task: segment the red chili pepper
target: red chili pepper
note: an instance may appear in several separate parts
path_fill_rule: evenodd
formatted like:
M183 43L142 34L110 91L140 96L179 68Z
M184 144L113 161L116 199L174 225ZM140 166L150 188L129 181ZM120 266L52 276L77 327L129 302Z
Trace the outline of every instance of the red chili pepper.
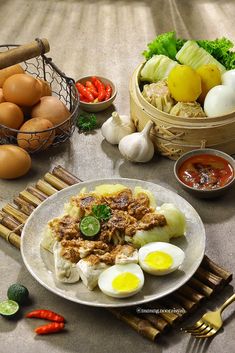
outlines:
M107 100L111 97L112 91L112 89L110 85L108 83L105 88L106 96L105 95L105 100Z
M98 91L98 101L100 102L104 100L106 95L105 88L104 84L98 79L96 78L98 77L93 76L92 78L92 82Z
M34 331L38 334L41 335L54 333L62 331L64 328L64 323L52 322L53 323L49 323L49 324L37 327Z
M86 88L91 92L94 97L95 98L97 98L98 97L98 93L96 89L96 88L91 81L86 81Z
M37 318L44 319L60 323L65 321L64 317L54 312L49 310L40 309L28 313L27 315L26 313L26 318Z
M81 94L87 99L88 99L89 102L93 102L94 101L94 97L91 92L86 89L84 85L79 82L77 82L76 85L77 88L80 94Z
M84 102L89 103L89 100L82 95L80 93L80 101Z

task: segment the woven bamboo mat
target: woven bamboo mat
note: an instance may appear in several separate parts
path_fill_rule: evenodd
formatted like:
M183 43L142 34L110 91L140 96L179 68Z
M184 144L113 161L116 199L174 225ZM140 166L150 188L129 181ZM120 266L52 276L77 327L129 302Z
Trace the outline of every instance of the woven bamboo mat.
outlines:
M153 341L163 333L188 316L198 308L202 302L225 287L232 279L232 274L219 266L206 256L205 256L200 266L194 275L188 282L175 292L165 298L152 302L147 305L136 308L114 309L109 309L115 316L125 322L140 334ZM13 204L6 204L0 211L0 236L14 246L20 249L20 237L24 223L35 208L47 198L58 191L81 181L79 179L60 166L56 166L51 173L47 173L33 186L29 186L13 199Z

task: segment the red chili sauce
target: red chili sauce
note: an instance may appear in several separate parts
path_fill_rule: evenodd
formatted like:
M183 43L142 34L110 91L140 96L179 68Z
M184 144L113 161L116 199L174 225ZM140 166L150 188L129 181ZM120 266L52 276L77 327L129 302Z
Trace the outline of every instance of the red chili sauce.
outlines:
M180 167L178 173L179 179L185 184L191 187L198 189L214 189L222 187L230 182L234 175L234 171L232 165L223 158L215 155L205 154L193 156L184 161Z

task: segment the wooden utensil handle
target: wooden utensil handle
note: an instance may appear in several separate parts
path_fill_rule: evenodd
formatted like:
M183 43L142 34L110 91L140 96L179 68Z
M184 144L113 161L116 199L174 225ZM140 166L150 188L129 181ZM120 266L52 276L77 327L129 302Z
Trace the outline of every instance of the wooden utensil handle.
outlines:
M27 60L48 52L49 52L50 48L48 40L44 38L40 39L36 38L33 42L26 44L20 46L12 49L10 49L0 53L0 69L6 68L7 67Z

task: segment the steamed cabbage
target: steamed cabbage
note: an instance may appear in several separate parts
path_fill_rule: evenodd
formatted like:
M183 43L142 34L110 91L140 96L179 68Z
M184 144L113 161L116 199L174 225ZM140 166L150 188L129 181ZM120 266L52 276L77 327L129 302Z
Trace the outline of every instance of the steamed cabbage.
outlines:
M170 203L166 203L161 206L157 208L156 212L161 214L165 216L167 224L164 226L159 226L155 227L150 230L138 230L133 237L125 237L125 240L134 244L138 248L148 243L161 241L162 242L168 242L172 238L182 236L185 234L186 228L186 220L184 215L177 207Z
M170 71L178 64L176 61L172 60L166 56L164 55L154 55L151 59L147 61L141 71L141 72L140 76L142 81L155 82L165 79L169 76Z

